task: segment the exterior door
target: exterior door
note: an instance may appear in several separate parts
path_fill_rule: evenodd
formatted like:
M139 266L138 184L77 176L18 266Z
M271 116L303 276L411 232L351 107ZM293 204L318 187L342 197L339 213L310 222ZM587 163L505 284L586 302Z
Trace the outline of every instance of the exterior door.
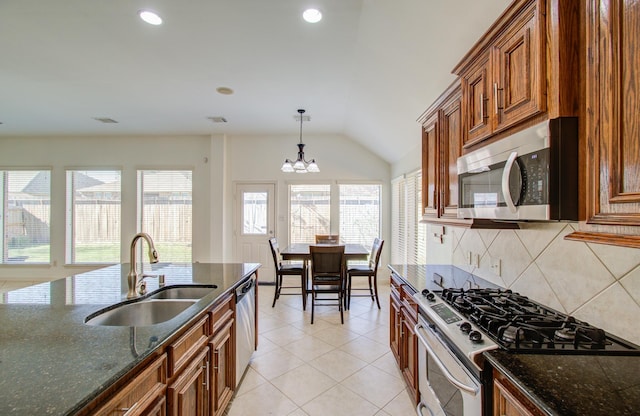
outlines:
M268 242L269 238L274 237L275 223L275 183L269 183L251 184L247 183L237 183L235 188L236 214L236 220L234 236L236 241L235 246L235 259L239 262L261 263L263 267L260 270L260 282L274 282L275 280L273 260Z

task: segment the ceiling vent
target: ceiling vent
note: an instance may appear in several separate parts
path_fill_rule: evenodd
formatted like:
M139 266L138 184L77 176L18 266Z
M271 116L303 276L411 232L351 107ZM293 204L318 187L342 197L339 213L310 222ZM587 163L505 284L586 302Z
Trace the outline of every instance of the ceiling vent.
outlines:
M214 116L212 117L207 117L207 119L208 119L215 123L227 123L227 119L224 117L218 116Z
M94 120L98 121L102 123L109 124L116 124L119 122L111 118L105 117L94 117Z

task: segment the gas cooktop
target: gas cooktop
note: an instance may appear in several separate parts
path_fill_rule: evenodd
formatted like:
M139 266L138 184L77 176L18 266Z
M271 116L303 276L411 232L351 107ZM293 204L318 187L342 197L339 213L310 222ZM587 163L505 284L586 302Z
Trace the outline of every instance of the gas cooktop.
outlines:
M627 355L640 355L640 347L581 321L540 304L510 290L494 289L449 289L434 291L436 295L449 305L497 344L508 351L538 353L573 354ZM465 327L460 324L460 330L465 331Z

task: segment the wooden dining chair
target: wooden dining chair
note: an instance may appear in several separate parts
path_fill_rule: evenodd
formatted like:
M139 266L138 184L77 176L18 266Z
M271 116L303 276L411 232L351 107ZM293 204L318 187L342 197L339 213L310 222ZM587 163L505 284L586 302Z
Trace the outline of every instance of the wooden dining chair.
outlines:
M290 263L283 261L276 238L270 238L269 242L275 266L275 282L276 284L272 306L273 308L281 295L302 295L302 300L303 310L306 310L307 291L308 281L306 264L303 262ZM284 278L289 276L299 276L301 284L285 283L289 286L284 285ZM282 292L282 289L301 289L298 291L288 291Z
M350 309L350 303L351 297L371 297L372 301L375 299L378 309L380 309L380 305L377 286L377 271L384 242L385 241L375 237L367 265L350 265L347 270L347 276L346 289L347 293L346 298L346 309ZM352 281L354 277L368 277L368 288L352 288ZM367 294L352 295L352 290L363 291L367 291Z
M341 323L344 324L344 315L343 317L345 284L346 277L345 272L345 264L344 245L319 246L318 245L309 247L311 263L310 269L311 277L311 300L312 304L311 317L311 325L314 321L315 306L332 306L337 305L340 313ZM337 295L334 297L321 297L318 295L333 295Z
M339 235L337 234L329 234L327 235L321 234L315 236L316 244L339 244Z

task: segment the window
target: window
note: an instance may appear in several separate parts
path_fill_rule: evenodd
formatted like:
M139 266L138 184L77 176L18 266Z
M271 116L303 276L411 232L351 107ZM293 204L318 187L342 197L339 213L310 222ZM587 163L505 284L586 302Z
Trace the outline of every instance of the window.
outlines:
M43 170L6 171L0 170L0 229L2 233L0 237L0 248L2 252L0 263L16 264L29 263L50 263L50 194L51 172Z
M192 171L188 170L172 171L166 170L144 170L138 171L139 209L139 218L140 230L147 233L152 237L161 262L192 262Z
M348 243L361 244L367 247L371 246L375 238L380 236L381 212L380 208L381 202L381 185L377 184L339 184L340 202L340 229L339 233L342 241Z
M116 170L68 170L66 179L67 183L67 233L66 244L67 262L71 264L78 263L120 263L121 211L121 172Z
M242 232L245 235L266 235L268 222L267 219L268 211L267 207L268 201L268 192L242 192L243 211Z
M289 192L290 190L289 243L310 243L315 242L315 234L330 234L331 190L330 185L290 185Z
M422 195L421 191L422 177L421 172L419 171L393 181L392 186L392 245L391 262L395 264L426 264L426 225L419 223L422 215Z

